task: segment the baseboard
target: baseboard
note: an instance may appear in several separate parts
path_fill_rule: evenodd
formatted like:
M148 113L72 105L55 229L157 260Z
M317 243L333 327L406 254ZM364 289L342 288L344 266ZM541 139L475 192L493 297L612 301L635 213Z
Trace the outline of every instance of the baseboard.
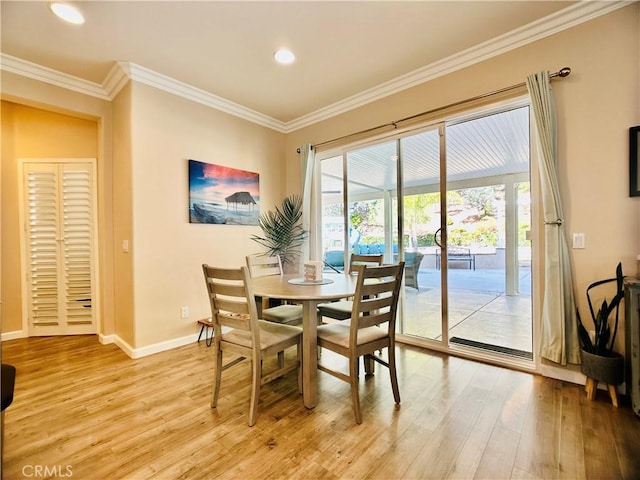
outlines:
M99 334L99 341L103 344L115 344L125 352L130 358L135 359L140 358L186 345L197 341L198 335L194 334L181 337L150 345L138 348L134 348L131 346L117 335L105 335Z
M560 367L553 365L542 363L539 370L540 374L546 377L580 385L585 385L586 381L586 376L579 371L564 367Z
M117 335L113 334L110 335L98 334L98 339L101 344L115 344L128 356L133 359L139 358L186 345L197 342L198 334L193 334L177 338L139 348L134 348ZM28 332L22 330L0 333L0 341L6 341L28 337Z
M26 338L28 337L28 333L26 331L22 330L18 330L18 331L9 332L5 332L0 334L0 340L3 341L18 339L22 338Z

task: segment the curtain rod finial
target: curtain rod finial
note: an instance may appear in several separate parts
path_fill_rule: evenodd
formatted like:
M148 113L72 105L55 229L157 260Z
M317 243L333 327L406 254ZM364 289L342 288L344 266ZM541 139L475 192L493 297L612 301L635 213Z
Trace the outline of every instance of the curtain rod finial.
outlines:
M299 154L301 153L301 149L299 146L296 151L297 151L298 155ZM310 147L311 151L312 149L313 151L314 147L312 144Z
M558 73L560 77L564 78L565 77L569 76L571 72L571 68L567 67L563 67Z

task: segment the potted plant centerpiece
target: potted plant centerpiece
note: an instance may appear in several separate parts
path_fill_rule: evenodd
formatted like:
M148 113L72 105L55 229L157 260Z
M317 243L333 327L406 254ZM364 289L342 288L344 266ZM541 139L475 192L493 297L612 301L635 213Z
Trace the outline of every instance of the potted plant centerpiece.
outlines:
M594 330L590 333L582 322L578 311L578 330L581 347L581 366L582 372L587 378L587 395L592 399L595 394L596 382L603 382L607 384L613 400L616 385L620 384L624 378L624 357L613 350L618 328L620 304L624 297L622 266L619 262L616 269L616 277L604 280L597 281L589 285L586 291L589 308L594 326ZM591 289L615 282L616 288L615 294L609 302L604 299L598 310L594 310L590 294Z
M280 256L285 271L291 271L295 270L301 253L300 249L307 235L301 224L302 210L302 197L298 195L290 195L283 200L281 207L275 207L275 210L270 210L260 215L259 224L264 236L252 235L251 239L267 248L266 256Z

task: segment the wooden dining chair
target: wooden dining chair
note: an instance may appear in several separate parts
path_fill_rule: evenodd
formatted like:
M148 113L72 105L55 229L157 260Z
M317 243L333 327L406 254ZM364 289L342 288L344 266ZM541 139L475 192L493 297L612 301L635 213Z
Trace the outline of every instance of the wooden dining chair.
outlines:
M337 320L345 320L350 318L352 313L353 301L349 299L345 299L334 302L322 303L317 306L318 314L318 324L322 323L322 318L325 317L331 318ZM349 273L356 273L355 268L360 265L382 265L383 259L383 254L352 254L350 260L349 269Z
M349 322L338 322L319 326L317 330L317 345L348 358L349 370L347 374L319 363L317 368L350 384L353 407L357 424L362 423L362 419L358 389L358 358L363 356L385 366L389 369L394 399L396 404L401 403L397 379L395 356L395 328L398 299L404 267L404 261L398 264L378 266L363 265L355 267L358 271L358 276L351 318ZM374 353L387 348L387 361Z
M260 390L261 386L294 370L298 369L298 390L302 394L301 357L302 329L298 327L259 320L248 269L244 266L234 269L213 267L203 264L203 270L210 301L214 326L214 383L211 407L216 408L219 396L222 371L248 358L251 363L252 373L251 394L249 412L249 427L256 423ZM263 371L263 360L272 355L278 355L278 368L267 373ZM297 352L296 361L285 365L283 351L295 345ZM223 366L223 352L240 356Z
M269 306L270 299L263 297L261 319L277 323L292 325L298 325L302 324L303 312L303 307L299 305L284 304ZM250 255L246 257L246 263L252 278L257 278L272 275L282 275L283 271L280 256Z

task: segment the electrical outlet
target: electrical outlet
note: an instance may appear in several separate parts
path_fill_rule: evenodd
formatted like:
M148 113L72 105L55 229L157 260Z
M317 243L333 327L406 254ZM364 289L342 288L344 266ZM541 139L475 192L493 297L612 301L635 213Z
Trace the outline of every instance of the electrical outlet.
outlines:
M189 310L188 306L182 306L181 309L181 318L184 319L188 318L189 316Z

